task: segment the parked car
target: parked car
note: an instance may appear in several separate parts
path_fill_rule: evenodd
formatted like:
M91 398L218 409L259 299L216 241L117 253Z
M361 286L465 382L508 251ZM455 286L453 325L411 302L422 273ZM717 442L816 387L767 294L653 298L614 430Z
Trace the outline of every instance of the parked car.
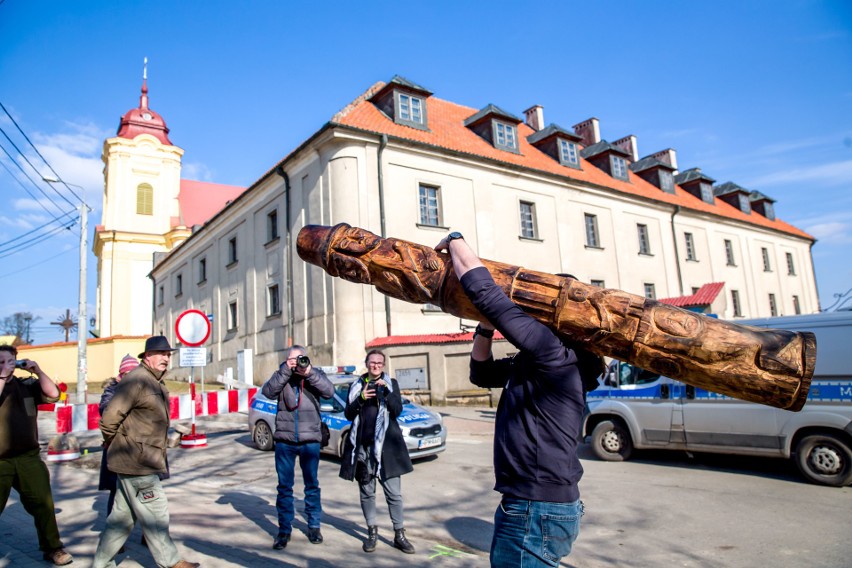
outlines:
M397 419L411 458L416 459L443 452L446 448L447 432L440 415L414 403L403 396L403 411ZM343 453L344 442L350 431L351 423L344 415L349 386L358 376L341 370L355 370L350 367L323 367L334 386L334 396L321 399L320 409L322 418L330 432L329 443L321 452L340 457ZM273 434L278 401L268 399L259 390L249 405L248 419L252 440L257 448L263 450L271 450L274 446Z
M840 487L852 484L852 367L848 354L852 340L852 315L848 311L736 321L755 327L810 331L816 335L817 345L816 365L806 404L799 413L759 404L746 402L698 388L619 361L613 361L598 388L588 394L588 412L584 426L584 436L591 436L591 449L598 458L607 461L628 460L634 449L650 448L792 458L805 478L814 483Z

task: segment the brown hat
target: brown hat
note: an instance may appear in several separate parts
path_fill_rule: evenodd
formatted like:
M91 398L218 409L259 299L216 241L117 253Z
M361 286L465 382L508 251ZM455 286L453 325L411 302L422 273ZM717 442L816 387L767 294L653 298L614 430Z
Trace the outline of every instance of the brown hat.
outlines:
M160 335L158 336L152 336L146 340L144 351L138 355L139 358L143 358L145 353L156 351L175 351L176 349L171 348L170 344L165 336Z

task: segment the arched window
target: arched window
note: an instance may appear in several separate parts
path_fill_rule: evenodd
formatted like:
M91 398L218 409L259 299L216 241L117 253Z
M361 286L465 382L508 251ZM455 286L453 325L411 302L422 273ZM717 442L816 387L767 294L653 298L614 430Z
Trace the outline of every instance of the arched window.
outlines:
M137 188L137 196L136 213L142 215L153 215L153 188L150 184L142 183Z

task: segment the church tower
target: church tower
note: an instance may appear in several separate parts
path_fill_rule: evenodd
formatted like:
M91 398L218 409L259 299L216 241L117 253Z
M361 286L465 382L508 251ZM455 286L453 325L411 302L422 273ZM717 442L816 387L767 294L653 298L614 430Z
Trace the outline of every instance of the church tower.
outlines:
M121 118L117 135L105 141L102 155L105 181L101 224L96 227L93 247L97 260L97 324L100 337L119 335L146 335L152 333L152 307L155 300L152 281L147 277L153 267L155 253L168 252L190 235L190 231L183 223L179 206L181 161L184 150L172 144L168 136L169 131L163 118L148 107L147 64L146 58L139 107L128 110Z

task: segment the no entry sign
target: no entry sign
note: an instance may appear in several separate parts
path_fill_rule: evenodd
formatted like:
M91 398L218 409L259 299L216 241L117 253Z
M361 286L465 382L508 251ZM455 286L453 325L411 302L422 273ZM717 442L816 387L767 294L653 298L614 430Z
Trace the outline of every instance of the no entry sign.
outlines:
M179 315L175 323L175 332L178 340L183 344L190 347L196 347L201 345L210 337L211 326L207 316L201 311L195 309L191 309L183 312Z

